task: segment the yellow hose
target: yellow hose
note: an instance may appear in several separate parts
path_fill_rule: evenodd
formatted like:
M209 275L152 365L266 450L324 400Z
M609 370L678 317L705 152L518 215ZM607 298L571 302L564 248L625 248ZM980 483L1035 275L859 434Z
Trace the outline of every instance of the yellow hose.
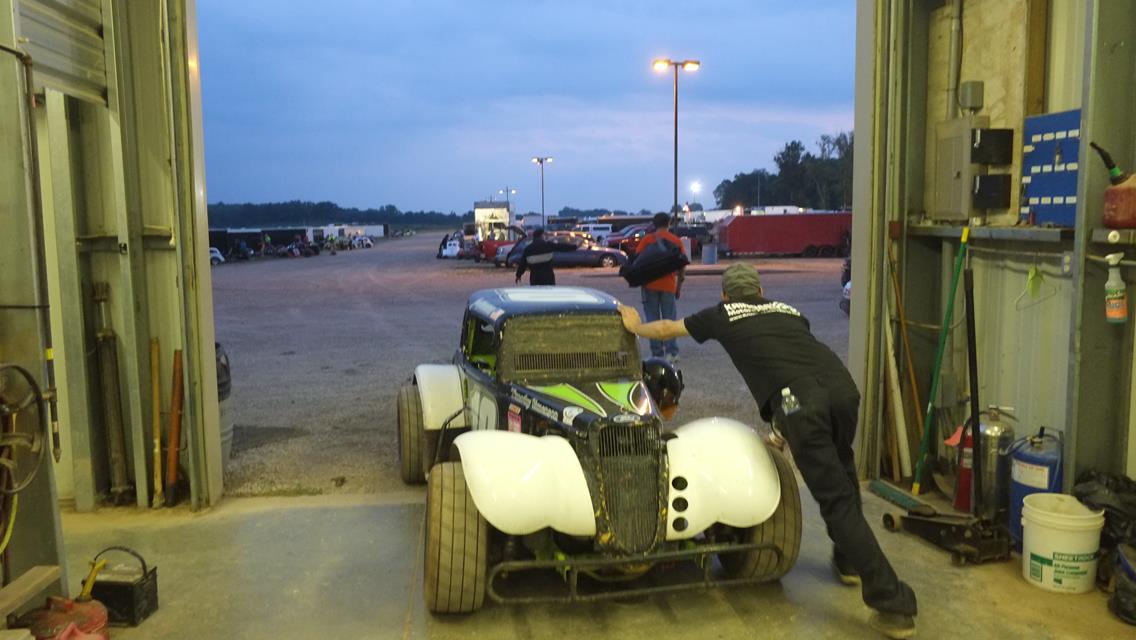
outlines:
M18 495L13 495L11 508L4 536L2 540L0 540L0 554L2 554L9 544L14 529L14 525L18 504Z

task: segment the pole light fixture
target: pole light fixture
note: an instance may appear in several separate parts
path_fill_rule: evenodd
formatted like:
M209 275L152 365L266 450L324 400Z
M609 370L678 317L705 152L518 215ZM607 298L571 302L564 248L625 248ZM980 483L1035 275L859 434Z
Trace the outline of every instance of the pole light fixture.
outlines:
M540 166L541 184L541 204L542 228L546 226L545 205L544 182L544 169L545 165L553 162L554 158L552 157L535 156L531 158L532 162Z
M506 208L511 216L510 195L514 195L518 192L515 188L511 188L507 186L503 189L499 189L497 194L506 196Z
M674 125L674 170L672 215L677 215L678 207L678 76L679 69L689 72L697 71L702 64L697 60L673 60L669 58L656 58L652 63L652 68L657 72L665 72L670 68L674 69L673 83Z

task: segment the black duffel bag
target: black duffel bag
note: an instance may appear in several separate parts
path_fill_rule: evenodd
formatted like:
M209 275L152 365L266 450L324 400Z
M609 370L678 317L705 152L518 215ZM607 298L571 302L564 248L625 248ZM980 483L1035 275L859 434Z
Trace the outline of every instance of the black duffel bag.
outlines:
M647 246L632 259L620 268L620 276L627 280L630 287L638 287L684 268L690 263L689 259L680 246L664 237L657 237L655 241Z

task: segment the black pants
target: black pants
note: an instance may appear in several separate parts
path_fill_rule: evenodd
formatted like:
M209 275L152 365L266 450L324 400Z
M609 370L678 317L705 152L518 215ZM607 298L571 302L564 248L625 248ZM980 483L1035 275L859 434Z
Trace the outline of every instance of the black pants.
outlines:
M820 508L829 536L833 540L837 562L856 570L862 580L862 598L867 605L881 612L908 615L917 614L916 596L908 585L900 581L881 549L862 512L860 489L853 457L852 445L856 430L860 397L854 385L845 373L828 376L810 376L796 380L788 386L799 401L799 410L787 416L779 405L776 411L777 425L788 443L806 484ZM780 405L780 392L775 404Z

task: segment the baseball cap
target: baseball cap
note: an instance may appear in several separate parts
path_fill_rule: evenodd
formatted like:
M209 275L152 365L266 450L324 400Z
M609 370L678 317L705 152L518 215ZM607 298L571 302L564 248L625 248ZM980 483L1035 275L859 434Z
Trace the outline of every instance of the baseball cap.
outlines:
M757 295L761 286L759 273L753 265L748 263L735 263L725 270L722 277L722 291L732 298L738 298Z

